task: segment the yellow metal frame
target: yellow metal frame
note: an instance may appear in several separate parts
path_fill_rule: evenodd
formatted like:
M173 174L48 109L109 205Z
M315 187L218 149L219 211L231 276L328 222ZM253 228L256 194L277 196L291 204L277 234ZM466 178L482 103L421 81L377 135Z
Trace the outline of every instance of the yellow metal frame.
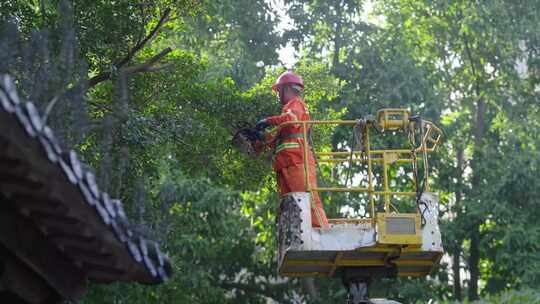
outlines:
M440 260L443 252L426 252L422 250L421 217L418 210L413 213L402 213L392 203L393 197L416 197L416 191L400 191L392 189L389 171L394 165L410 164L418 168L417 162L420 160L427 164L427 154L436 150L442 139L442 131L430 121L422 120L422 126L416 126L420 121L412 119L409 111L405 109L383 109L378 111L375 120L367 122L364 135L364 151L315 151L318 161L330 165L337 165L343 163L362 163L367 169L367 183L361 187L353 185L346 187L322 187L310 185L308 174L311 165L308 161L309 149L307 144L303 144L305 186L308 192L356 192L369 194L369 218L329 219L330 224L372 225L377 231L377 240L374 246L359 248L354 252L377 253L370 258L352 258L342 251L336 251L332 259L311 259L307 257L301 259L285 258L279 270L281 276L298 277L333 277L338 268L349 267L385 267L391 264L397 266L398 276L420 277L427 275ZM390 149L371 149L370 130L375 127L381 131L402 132L408 137L410 131L419 128L425 132L419 142L413 147L409 146ZM355 120L340 120L322 121L314 120L312 121L295 121L282 124L280 128L287 125L301 125L304 143L308 143L308 129L314 126L323 125L350 126L352 132L359 122ZM396 233L387 233L387 220L392 218L405 218L414 220L414 234L403 231ZM303 266L321 266L321 272L291 272L286 268L290 266ZM376 211L376 203L384 203L384 212ZM429 191L429 181L426 175L426 180L423 191ZM375 168L380 175L379 179L375 180ZM417 187L412 180L413 190Z
M307 192L356 192L367 193L369 197L371 223L374 228L377 224L377 219L375 207L375 197L380 196L384 201L384 214L390 214L390 207L394 207L391 203L391 198L400 196L411 197L417 196L415 191L396 191L391 189L388 171L392 164L408 164L416 162L418 158L423 158L426 154L434 151L440 143L442 138L442 131L430 121L422 120L425 133L420 142L414 149L409 148L387 149L379 149L371 150L370 131L374 126L370 121L367 126L364 152L352 151L353 158L350 157L351 153L346 151L316 152L319 163L336 164L347 162L367 163L367 187L314 187L310 184L308 176L309 165L308 158L309 151L308 145L303 144L304 168L304 175ZM410 112L406 109L382 109L377 112L377 122L383 131L395 131L400 130L407 131L414 127L415 121L410 120ZM359 123L355 120L332 120L328 121L312 120L310 121L294 121L281 124L279 128L289 125L296 125L301 124L304 142L308 142L308 128L318 125L341 125L353 127ZM382 165L383 190L376 190L374 184L374 165ZM423 190L429 190L428 182ZM361 158L362 153L366 158Z
M404 130L409 124L410 113L407 109L391 108L382 109L377 112L377 119L378 123L383 130Z

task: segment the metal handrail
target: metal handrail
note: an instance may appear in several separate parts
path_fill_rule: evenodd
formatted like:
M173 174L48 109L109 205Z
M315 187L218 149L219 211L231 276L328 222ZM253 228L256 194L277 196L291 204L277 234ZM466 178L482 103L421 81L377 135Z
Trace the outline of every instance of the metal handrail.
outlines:
M358 156L363 155L366 159L358 158L338 158L341 156L350 156L351 152L347 151L315 152L314 155L322 157L318 162L331 164L336 163L352 162L367 163L367 177L368 183L367 187L314 187L310 185L308 172L311 165L308 160L309 153L308 142L308 128L314 125L343 125L354 126L359 122L355 120L311 120L307 121L291 121L280 124L278 128L282 128L291 125L301 125L304 143L303 148L304 170L304 178L307 192L361 192L368 194L371 208L370 213L371 217L375 220L375 200L374 196L384 196L385 206L385 212L389 212L391 196L416 196L417 192L405 191L393 191L389 185L388 171L390 164L416 163L421 156L416 156L416 153L426 154L435 151L441 141L442 135L442 131L430 121L422 120L423 126L426 131L418 147L411 149L383 149L371 150L370 143L370 129L374 127L371 123L366 124L365 151L352 151L353 156ZM400 127L404 129L412 127L415 122L409 120L409 115L406 110L398 109L385 109L378 112L379 123L384 123L388 130L395 130ZM382 164L383 168L383 191L376 191L373 182L373 164ZM398 115L403 113L403 117L398 120L384 121L384 119L390 119L390 115ZM408 155L408 158L402 158L401 155ZM426 190L430 187L426 181ZM428 159L423 159L426 165Z

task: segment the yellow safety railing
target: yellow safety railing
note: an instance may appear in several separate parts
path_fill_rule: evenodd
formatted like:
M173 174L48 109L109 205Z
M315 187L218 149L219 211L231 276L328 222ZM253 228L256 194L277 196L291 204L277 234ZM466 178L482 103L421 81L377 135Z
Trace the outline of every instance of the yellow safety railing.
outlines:
M403 109L384 109L377 112L377 118L365 123L364 151L350 151L314 152L319 163L336 164L351 162L363 163L367 164L367 187L322 187L310 185L308 170L310 169L308 144L303 144L304 172L305 184L308 192L359 192L368 194L371 218L375 222L375 196L384 196L384 209L386 213L390 213L391 197L402 196L414 197L418 194L413 191L399 191L391 189L388 173L391 164L411 164L418 169L418 158L422 158L425 169L427 165L427 153L433 152L441 142L442 136L442 131L430 121L422 120L418 126L419 121L411 118L409 110ZM393 132L404 133L408 137L413 130L422 130L420 143L416 145L413 138L412 143L414 147L394 149L379 149L371 150L370 133L377 126L380 132ZM302 125L304 143L308 143L308 129L314 126L323 125L350 126L354 128L360 122L356 120L331 120L327 121L312 120L308 121L294 121L281 124L280 128L289 125ZM373 168L375 164L382 165L382 190L376 190L374 186L374 177ZM429 183L428 176L424 174L425 185L423 191L429 191ZM418 187L414 179L413 186ZM351 156L357 157L344 158L344 156Z

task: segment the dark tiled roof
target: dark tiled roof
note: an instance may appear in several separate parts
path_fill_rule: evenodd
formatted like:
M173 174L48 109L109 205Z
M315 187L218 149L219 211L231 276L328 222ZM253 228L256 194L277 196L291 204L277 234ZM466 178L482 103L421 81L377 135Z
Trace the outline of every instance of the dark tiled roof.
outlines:
M62 150L52 130L44 124L34 104L20 100L13 81L8 75L0 75L0 209L0 243L49 284L62 298L78 298L86 291L86 281L100 282L129 281L150 284L166 281L171 275L172 268L167 256L163 254L156 242L132 229L120 201L110 198L108 194L99 190L94 174L84 169L75 152ZM12 233L11 229L16 229L17 233Z

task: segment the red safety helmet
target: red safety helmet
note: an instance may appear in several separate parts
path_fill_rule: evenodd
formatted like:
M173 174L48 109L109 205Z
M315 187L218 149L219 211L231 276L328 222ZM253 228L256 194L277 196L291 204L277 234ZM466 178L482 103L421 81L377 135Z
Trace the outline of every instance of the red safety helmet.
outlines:
M304 88L304 84L302 78L298 75L294 73L291 71L286 71L279 76L274 85L272 85L272 91L277 92L283 84L294 84L299 85L303 90Z

